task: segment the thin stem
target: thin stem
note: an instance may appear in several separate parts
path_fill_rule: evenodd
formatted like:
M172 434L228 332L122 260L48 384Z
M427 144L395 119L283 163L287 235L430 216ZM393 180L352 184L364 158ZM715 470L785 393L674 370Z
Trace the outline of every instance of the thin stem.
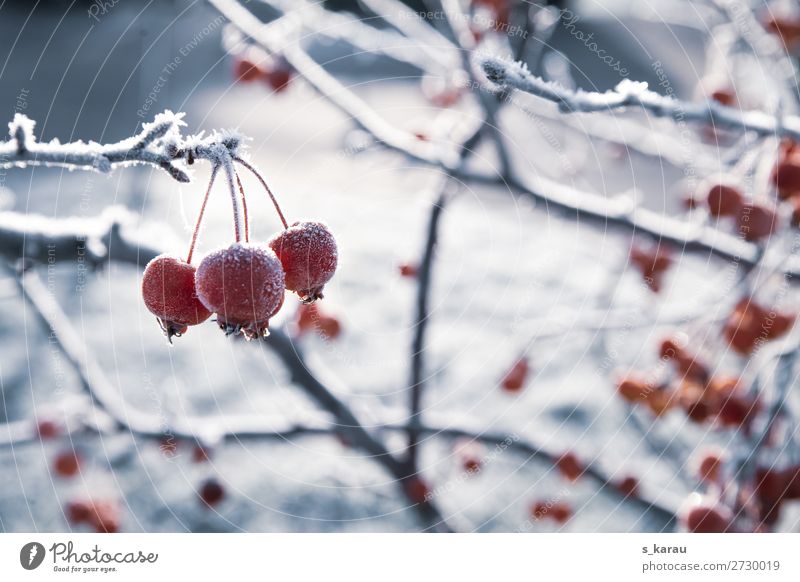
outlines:
M425 361L425 334L429 318L429 300L434 257L438 238L438 229L442 213L447 200L447 188L450 177L446 177L443 182L440 193L432 205L430 215L426 240L418 273L418 280L416 304L415 332L412 343L409 412L409 425L407 455L407 461L411 470L416 472L420 434L414 427L421 422L422 396L424 385Z
M276 198L273 194L262 175L250 164L241 158L237 157L232 158L241 165L246 168L255 175L265 189L270 198L281 221L285 229L290 228L279 205Z
M207 204L219 167L217 164L212 168L212 172L207 189L205 193L191 241L187 257L187 263L191 264L192 259L197 240Z
M242 237L242 233L245 229L242 223L242 214L240 210L238 197L234 181L234 174L233 165L229 157L223 163L228 181L229 191L230 191L233 215L234 223L235 241L240 244Z
M248 242L250 241L249 232L249 222L248 211L245 192L241 181L237 172L234 169L234 174L241 196L243 213L244 217L245 237L245 241Z

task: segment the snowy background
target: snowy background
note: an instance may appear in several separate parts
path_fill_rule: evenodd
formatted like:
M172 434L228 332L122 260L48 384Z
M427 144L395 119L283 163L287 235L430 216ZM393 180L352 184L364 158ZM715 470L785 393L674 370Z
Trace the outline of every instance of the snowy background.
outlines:
M87 5L11 3L0 6L0 109L7 120L20 111L37 120L40 139L113 141L130 135L162 109L185 111L189 131L232 127L251 137L248 154L268 178L289 218L323 218L338 238L341 260L322 305L342 322L343 334L331 342L311 335L300 340L314 369L370 423L402 422L406 400L415 284L398 275L398 264L418 260L438 172L376 147L344 117L300 81L283 94L232 82L231 61L220 44L223 22L203 1L119 2L96 22L87 16ZM732 298L723 296L731 271L705 256L681 256L657 302L634 273L625 269L631 236L562 218L498 188L466 184L445 211L432 291L425 412L432 417L525 438L554 451L572 450L616 478L635 474L649 498L674 509L696 487L686 460L697 443L726 440L674 412L653 425L646 413L633 415L614 392L613 371L652 364L664 329L635 323L710 309L723 313ZM206 463L192 462L192 444L179 443L176 457L167 459L156 443L122 434L30 443L0 449L0 531L69 531L63 508L70 499L99 496L121 500L123 531L414 531L420 528L417 515L382 468L329 436L300 436L291 440L226 442ZM211 323L198 327L169 347L139 296L140 271L113 262L78 290L74 264L41 272L128 406L167 418L189 414L246 414L286 420L327 419L288 379L286 371L265 346L226 339ZM422 467L445 515L469 531L657 531L676 527L586 480L569 483L548 464L510 451L495 455L480 474L465 479L447 438L431 437L423 443ZM3 209L55 217L97 216L110 205L123 205L137 216L136 233L169 251L185 253L209 168L198 163L192 184L180 186L163 173L149 168L122 169L108 176L54 169L5 170L0 201ZM596 118L576 117L571 128L508 106L502 115L513 159L538 174L611 197L635 187L644 206L673 214L679 210L683 168L588 139ZM43 413L58 416L69 396L82 390L8 276L0 282L0 420L11 421ZM704 30L665 25L645 14L655 0L642 3L640 19L616 12L617 2L584 2L581 25L628 66L630 78L658 83L651 62L664 62L676 94L691 99L703 74ZM418 72L370 55L352 56L344 46L314 40L311 53L395 125L429 132L440 111L423 99ZM558 30L551 42L580 86L605 90L621 80L567 31ZM211 199L200 252L231 242L230 204L222 191ZM247 179L254 238L266 239L280 226L256 183ZM504 371L527 348L536 374L521 395L510 395L497 388ZM566 500L576 513L565 525L527 521L534 500ZM86 460L80 476L65 480L51 471L53 453L74 446ZM212 510L199 507L197 485L213 475L226 487L226 499ZM185 52L143 118L139 116L166 65ZM585 326L606 316L622 322L618 331L601 334ZM708 145L697 145L698 164L721 155ZM532 335L561 326L570 333L532 341ZM597 131L628 131L624 115ZM289 297L279 320L291 319L297 302ZM789 512L780 527L797 530L798 514ZM669 122L646 121L679 141ZM405 445L401 436L385 433L393 450ZM469 99L456 108L460 114L475 115ZM488 148L476 158L492 165Z

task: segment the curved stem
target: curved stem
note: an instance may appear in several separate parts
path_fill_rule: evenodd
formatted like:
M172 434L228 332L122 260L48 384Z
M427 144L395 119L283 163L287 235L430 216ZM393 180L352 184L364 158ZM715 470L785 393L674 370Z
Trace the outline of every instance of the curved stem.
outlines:
M202 203L192 237L187 257L187 263L191 264L194 251L199 232L209 197L219 168L218 164L213 167L209 183Z
M233 159L254 174L262 184L270 198L285 229L290 228L279 205L276 198L273 194L262 175L250 164L244 160L238 157L234 157Z
M238 197L234 181L234 172L233 165L230 158L226 157L223 163L228 181L229 191L230 191L234 222L235 240L237 243L241 242L242 236L242 232L246 230L242 223L243 216L240 210Z
M244 222L245 234L245 241L248 242L250 241L249 232L249 222L248 211L245 193L243 185L237 172L234 169L234 174L241 196L242 205Z

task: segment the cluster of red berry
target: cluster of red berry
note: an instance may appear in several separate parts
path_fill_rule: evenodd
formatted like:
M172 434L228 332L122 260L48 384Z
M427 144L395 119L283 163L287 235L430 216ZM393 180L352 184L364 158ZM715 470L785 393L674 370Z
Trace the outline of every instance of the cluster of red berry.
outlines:
M637 374L628 374L619 379L616 392L627 402L646 406L654 415L659 416L675 408L681 409L691 421L699 423L714 421L721 427L740 427L748 431L755 416L761 409L760 401L746 391L737 378L717 375L713 377L701 355L689 350L686 337L676 336L665 339L660 346L661 361L671 363L674 373L670 380L656 382Z
M284 92L289 86L294 74L294 70L284 56L279 54L272 55L262 54L255 47L251 47L247 52L238 56L234 60L234 79L240 82L250 83L259 81L263 82L276 93Z
M271 191L266 188L284 225L284 230L276 234L264 245L249 243L249 227L245 224L245 242L240 241L237 228L237 240L229 246L210 252L196 268L190 263L203 212L202 208L187 260L166 254L155 257L145 268L142 284L142 292L146 306L155 315L168 338L185 333L189 326L200 324L216 313L216 322L228 334L242 333L248 340L267 336L269 321L283 305L285 291L294 291L303 302L310 303L323 297L323 287L333 276L337 266L338 254L335 239L326 226L320 222L306 221L287 224ZM247 168L255 172L251 165L237 158ZM265 188L267 183L256 173ZM244 190L239 183L243 199Z

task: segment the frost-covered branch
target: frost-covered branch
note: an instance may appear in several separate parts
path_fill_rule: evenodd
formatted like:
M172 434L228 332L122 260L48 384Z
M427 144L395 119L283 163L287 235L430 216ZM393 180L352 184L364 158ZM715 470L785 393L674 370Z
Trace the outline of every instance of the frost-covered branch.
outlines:
M370 106L341 83L308 55L306 51L295 42L284 43L282 38L271 35L267 26L235 0L208 0L218 10L238 29L270 53L280 53L298 74L302 77L330 103L347 115L358 127L371 134L378 142L391 148L405 153L412 158L430 163L447 167L456 167L457 153L440 145L420 140L410 132L399 130L387 122Z
M779 119L772 115L758 111L742 111L736 108L724 106L710 100L702 103L691 103L664 96L648 89L646 83L624 80L613 90L603 93L570 90L556 83L546 81L528 71L524 64L505 60L495 56L478 56L478 62L489 80L499 88L516 89L556 103L562 113L584 113L636 109L646 111L657 117L670 118L677 121L704 123L719 128L753 132L759 135L787 137L800 142L800 116L787 116Z
M10 139L0 144L0 167L54 166L107 173L118 167L146 164L161 168L178 182L190 182L185 166L202 159L217 163L221 154L237 155L241 141L240 135L214 132L208 135L202 133L185 137L181 135L184 114L166 111L157 115L153 122L143 124L143 129L139 134L111 144L78 141L62 144L57 139L46 142L38 142L34 134L35 122L22 114L16 114L9 126Z
M114 261L144 266L157 252L146 239L133 237L126 226L133 222L134 218L129 211L120 207L109 207L99 217L54 219L39 215L14 212L0 212L0 255L10 262L36 262L44 264L66 261L91 269L109 261L113 257Z

